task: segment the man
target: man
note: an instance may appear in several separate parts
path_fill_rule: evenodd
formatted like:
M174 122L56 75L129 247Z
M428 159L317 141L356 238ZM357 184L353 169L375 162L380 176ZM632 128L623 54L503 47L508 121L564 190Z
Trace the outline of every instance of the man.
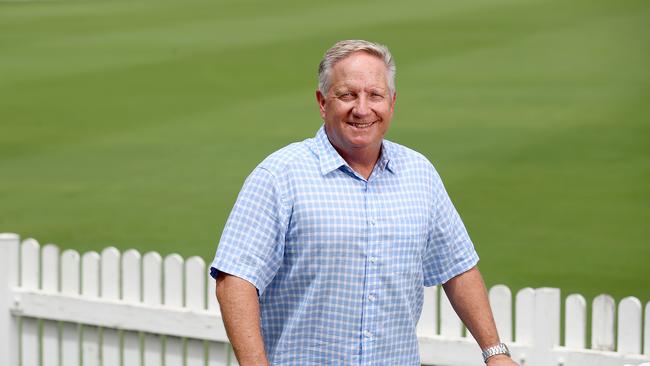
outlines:
M416 329L423 302L423 287L441 283L455 309L486 354L488 366L515 365L499 341L481 276L476 266L478 259L468 235L435 170L426 158L410 149L382 139L392 120L395 104L395 64L387 48L367 41L340 41L327 51L319 69L319 88L316 95L324 125L314 138L290 145L270 155L247 178L225 227L211 270L225 326L240 365L334 365L420 365Z

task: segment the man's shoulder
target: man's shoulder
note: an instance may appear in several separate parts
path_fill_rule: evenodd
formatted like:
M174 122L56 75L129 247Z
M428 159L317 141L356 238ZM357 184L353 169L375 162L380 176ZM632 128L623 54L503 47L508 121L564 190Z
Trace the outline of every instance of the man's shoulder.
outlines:
M267 170L276 176L284 173L296 167L308 165L314 161L315 157L309 147L313 139L308 139L301 141L292 143L268 155L257 167Z
M388 140L384 140L385 147L390 151L391 159L395 159L396 163L401 167L406 168L424 169L427 170L436 171L430 160L423 154L413 149L398 143Z

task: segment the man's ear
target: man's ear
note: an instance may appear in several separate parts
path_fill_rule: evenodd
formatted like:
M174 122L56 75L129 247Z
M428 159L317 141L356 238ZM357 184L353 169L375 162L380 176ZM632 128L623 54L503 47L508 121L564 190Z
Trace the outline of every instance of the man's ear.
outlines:
M325 111L325 107L326 101L325 96L320 92L322 91L318 90L316 92L316 98L319 105L320 113L321 116L324 120L326 115Z

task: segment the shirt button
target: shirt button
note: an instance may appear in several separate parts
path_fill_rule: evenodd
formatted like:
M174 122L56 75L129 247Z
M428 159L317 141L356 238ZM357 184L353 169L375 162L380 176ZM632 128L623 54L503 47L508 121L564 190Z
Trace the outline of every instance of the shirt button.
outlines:
M375 226L376 225L376 221L374 220L370 220L370 224L371 226Z
M370 331L366 330L363 331L363 336L366 338L370 338L372 337L372 333Z
M371 256L369 259L370 262L372 263L376 263L377 259L375 256Z
M373 301L376 299L375 295L371 294L368 296L368 300Z

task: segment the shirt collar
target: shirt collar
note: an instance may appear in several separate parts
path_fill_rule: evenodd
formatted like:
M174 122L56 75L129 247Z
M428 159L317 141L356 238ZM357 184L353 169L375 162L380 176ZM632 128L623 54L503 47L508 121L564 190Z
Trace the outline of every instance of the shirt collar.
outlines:
M381 154L377 163L378 167L383 170L387 170L394 174L395 172L395 155L392 147L390 143L385 140L382 140L382 149Z
M349 166L332 145L327 136L324 126L322 124L315 137L315 147L314 151L318 157L320 162L320 170L322 175L325 175L343 166ZM385 170L385 169L395 174L392 147L383 139L381 153L379 159L376 164L376 169Z

